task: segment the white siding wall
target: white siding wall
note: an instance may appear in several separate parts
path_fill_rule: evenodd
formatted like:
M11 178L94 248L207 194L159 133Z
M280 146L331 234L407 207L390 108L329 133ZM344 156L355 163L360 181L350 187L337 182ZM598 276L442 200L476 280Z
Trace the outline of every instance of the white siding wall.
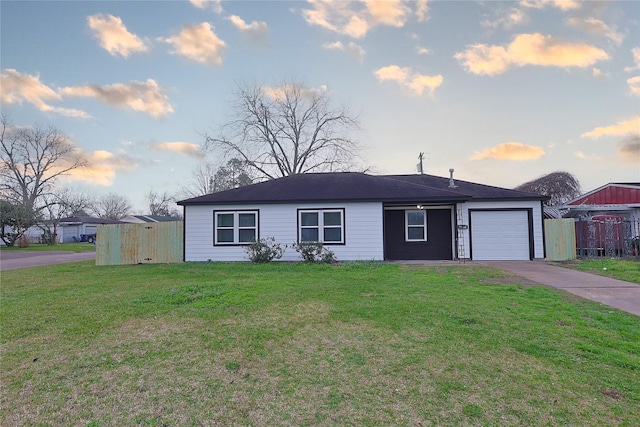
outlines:
M185 206L185 261L247 261L247 256L242 246L213 246L213 210L259 210L259 233L261 238L274 237L278 243L290 245L297 241L297 209L322 209L345 208L345 245L327 245L340 261L355 260L383 260L383 211L381 203L313 203L309 204L300 204L243 205ZM300 259L298 254L293 248L288 247L281 261L295 261Z
M497 201L495 202L468 202L460 205L462 208L462 224L469 225L469 209L516 209L518 208L527 209L531 208L533 215L533 230L534 258L539 259L544 259L543 228L542 213L540 201ZM470 229L461 230L464 235L465 258L469 258L470 250L470 241L469 237L470 233Z

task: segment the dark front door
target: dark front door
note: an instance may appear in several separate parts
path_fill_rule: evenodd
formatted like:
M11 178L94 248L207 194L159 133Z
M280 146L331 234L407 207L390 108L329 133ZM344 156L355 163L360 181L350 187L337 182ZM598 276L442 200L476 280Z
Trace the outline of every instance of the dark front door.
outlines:
M421 225L419 212L413 215L404 210L384 210L384 233L385 259L390 260L452 260L452 214L450 209L425 209L426 221L424 229ZM420 240L421 232L425 231L426 239Z

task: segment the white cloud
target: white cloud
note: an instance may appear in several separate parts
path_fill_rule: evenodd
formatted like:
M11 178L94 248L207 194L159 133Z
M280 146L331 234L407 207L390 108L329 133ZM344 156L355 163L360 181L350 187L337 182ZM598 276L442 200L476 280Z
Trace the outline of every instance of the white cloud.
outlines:
M10 104L27 102L33 105L41 111L55 113L71 117L84 118L90 118L91 116L85 112L77 109L58 107L50 105L49 101L55 101L62 102L62 96L57 91L42 83L38 74L35 75L23 74L13 69L5 69L0 76L0 99L3 103Z
M486 28L490 28L497 29L495 28L511 29L517 25L521 25L527 22L527 17L525 13L520 9L515 8L511 8L499 12L499 16L493 20L486 20L481 22L481 25Z
M365 50L360 46L353 42L350 42L346 45L339 41L332 43L326 43L321 46L325 49L334 50L340 50L345 52L349 54L359 61L361 62L364 58L365 54Z
M508 142L494 146L475 153L470 160L482 160L486 159L507 160L518 161L535 160L546 154L543 148L536 146L528 145L518 142Z
M108 151L103 150L99 150L91 152L86 152L79 149L79 154L89 162L88 166L74 169L65 174L62 179L70 182L75 181L85 182L104 186L108 186L112 185L118 171L126 171L138 169L138 163L125 154L114 154Z
M429 9L428 4L428 0L417 0L416 3L416 8L415 13L419 22L421 22L425 21L429 19L428 13Z
M205 9L209 6L214 12L218 14L222 13L223 9L222 10L221 0L190 0L190 3L197 8L201 9Z
M640 115L638 115L626 120L619 121L617 124L603 127L597 127L594 129L581 135L582 138L586 138L597 139L606 136L616 136L632 134L640 134Z
M595 62L609 58L606 52L596 47L583 43L570 42L543 35L538 33L517 35L507 47L479 44L468 46L466 50L453 55L470 73L477 74L496 75L504 72L513 66L521 66L530 65L564 67L585 67L593 65Z
M630 91L631 94L635 96L640 96L640 76L636 76L628 79L627 78L627 83L629 87Z
M605 37L613 41L616 45L620 45L624 38L623 34L610 27L602 21L594 17L584 18L572 17L565 20L568 26L580 29L589 33Z
M311 25L319 26L328 30L355 38L364 37L371 28L380 25L396 27L403 27L412 15L411 5L416 4L415 15L419 21L428 19L428 8L426 0L421 0L414 2L407 0L364 0L347 2L343 0L308 0L309 9L303 9L301 13L306 22Z
M553 7L566 11L575 9L579 9L581 6L580 2L576 0L521 0L520 5L524 7L531 8L541 9L548 6Z
M417 54L422 55L427 55L431 53L431 52L428 48L419 46L417 46L416 49Z
M405 1L401 0L365 0L366 7L370 17L370 20L373 25L378 24L396 27L403 27L411 13L411 10Z
M625 67L625 72L630 72L635 70L640 69L640 47L636 47L631 50L631 51L634 63L634 67Z
M89 27L94 31L94 36L100 41L100 45L112 55L118 54L126 58L132 53L139 52L144 52L149 49L142 40L137 36L128 31L122 22L121 18L110 15L97 14L87 17Z
M193 157L202 158L203 154L201 150L201 146L197 144L185 142L164 142L150 145L150 149L158 151L166 151L183 154Z
M222 65L226 45L213 31L209 23L205 22L200 24L187 26L183 27L178 35L168 38L167 37L160 40L170 44L175 48L172 53L181 55L200 63L216 66Z
M594 67L592 69L592 73L594 77L601 78L605 78L610 76L610 74L601 70L601 69Z
M264 86L261 88L264 95L274 100L282 99L288 94L296 93L296 96L303 98L312 99L328 91L327 86L323 85L317 88L310 88L300 84L292 83L294 84L286 84L278 87Z
M262 21L252 21L249 25L240 17L236 15L232 15L227 18L234 26L250 39L253 43L260 43L265 41L269 33L269 29L266 23Z
M149 79L145 82L133 81L128 84L116 84L104 86L94 85L89 85L73 87L65 87L59 92L65 96L82 97L90 97L95 98L107 104L120 108L129 108L133 110L143 112L155 118L161 118L174 111L165 93L153 79Z
M424 75L414 72L411 68L407 67L402 68L396 65L393 65L381 68L374 72L378 80L382 82L387 80L396 82L398 84L402 87L418 95L422 95L426 89L429 93L433 93L435 89L441 85L443 81L443 77L440 75L432 76Z

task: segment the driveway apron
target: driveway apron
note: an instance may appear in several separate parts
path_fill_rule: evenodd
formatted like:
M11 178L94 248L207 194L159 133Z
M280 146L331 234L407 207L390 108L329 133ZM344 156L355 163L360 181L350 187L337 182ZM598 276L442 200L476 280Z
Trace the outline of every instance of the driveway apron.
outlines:
M595 301L627 312L640 317L640 285L637 284L561 267L550 265L542 261L485 261L481 264L507 271L532 281L551 287L563 290L589 300Z

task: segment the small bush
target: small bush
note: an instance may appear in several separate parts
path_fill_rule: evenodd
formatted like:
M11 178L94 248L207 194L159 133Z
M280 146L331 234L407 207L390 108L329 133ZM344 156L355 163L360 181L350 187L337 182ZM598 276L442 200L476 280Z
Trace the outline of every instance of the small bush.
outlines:
M322 247L322 252L321 252L319 261L323 263L336 263L337 259L334 252L327 248Z
M300 255L303 260L307 262L314 262L333 263L337 261L334 252L323 246L323 244L319 242L302 242L300 243L294 243L292 246Z
M286 246L282 247L282 245L276 242L273 237L268 237L270 238L259 239L253 242L244 248L251 262L258 263L265 263L270 262L275 259L279 259L283 256Z

